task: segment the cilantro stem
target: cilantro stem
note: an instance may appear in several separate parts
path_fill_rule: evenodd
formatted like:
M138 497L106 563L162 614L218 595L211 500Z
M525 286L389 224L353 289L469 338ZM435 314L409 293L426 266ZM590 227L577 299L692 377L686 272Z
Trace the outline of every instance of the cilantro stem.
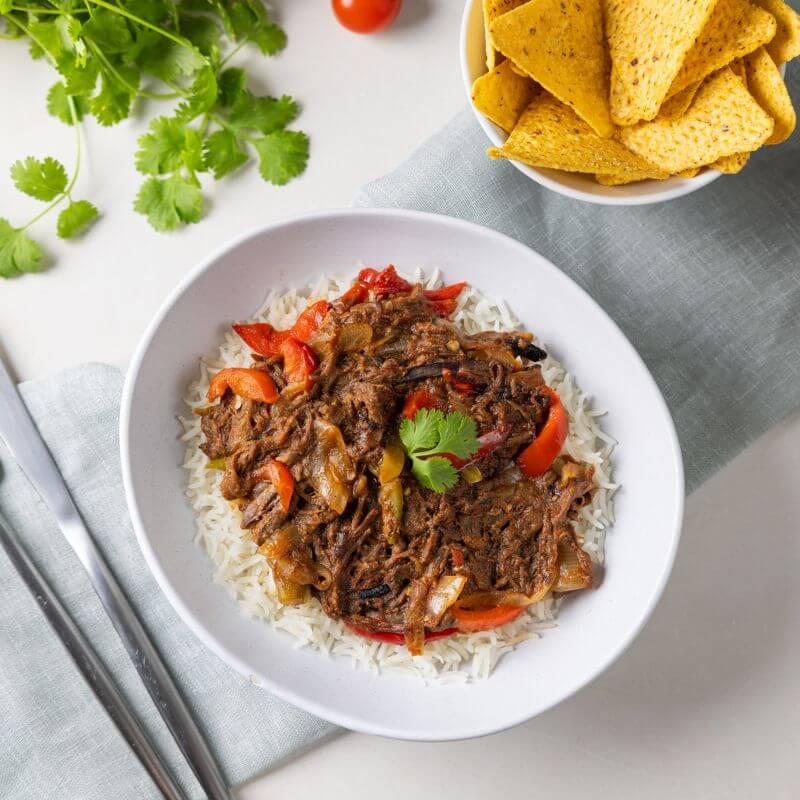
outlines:
M209 113L205 113L198 129L198 135L201 140L203 139L207 130L208 126L210 122L210 117Z
M42 211L31 219L21 230L26 230L60 204L65 198L70 197L72 189L74 188L79 173L81 161L81 141L79 123L77 112L73 98L69 95L67 99L71 120L76 132L76 153L75 166L70 180L63 192Z
M47 214L69 196L77 180L81 162L81 135L78 115L73 96L67 96L67 100L71 121L76 133L76 151L75 166L70 180L65 190L42 211L33 217L21 230L26 230ZM12 17L6 18L19 28L33 41L41 48L54 67L56 66L54 60L40 41L24 24Z
M50 9L38 7L34 9L18 6L11 6L9 10L25 13L45 14L62 16L68 13L58 9ZM75 12L69 12L72 13L84 13L80 10L76 8Z
M137 24L149 29L178 44L188 49L192 50L196 49L184 38L174 34L158 25L149 22L128 11L122 7L116 6L103 0L88 0L88 2L111 11L129 19Z
M258 139L246 133L236 126L231 124L221 116L217 114L211 113L209 115L212 120L222 127L228 130L236 136L242 138L251 143L255 143Z
M162 100L174 99L182 96L186 96L185 93L177 91L169 93L165 93L151 92L147 90L141 89L129 83L119 72L109 60L100 48L99 48L90 40L86 40L87 44L94 54L114 77L134 95L139 95L147 99Z
M249 37L243 40L234 47L221 61L219 67L221 69L228 63L230 59L234 57L250 40Z

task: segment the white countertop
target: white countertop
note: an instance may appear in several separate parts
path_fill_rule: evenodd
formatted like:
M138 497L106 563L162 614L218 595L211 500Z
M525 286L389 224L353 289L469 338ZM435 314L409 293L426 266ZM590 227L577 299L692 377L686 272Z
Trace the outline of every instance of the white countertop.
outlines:
M672 580L651 622L626 655L594 684L555 709L511 731L471 742L425 745L343 734L250 783L239 795L247 800L325 796L333 800L357 797L404 798L570 797L599 793L612 798L795 798L800 784L792 761L800 750L800 697L797 664L800 659L800 628L793 617L800 600L800 493L800 416L796 416L758 442L690 498L682 544ZM457 48L461 3L456 0L408 0L396 26L383 36L360 38L338 28L325 2L277 0L291 44L279 58L256 67L260 92L292 93L305 107L297 125L312 136L312 159L304 177L279 190L263 183L252 168L208 191L209 214L200 224L177 234L156 234L130 206L140 181L131 164L136 138L146 127L146 118L105 130L87 125L88 166L77 191L99 205L105 217L83 241L64 244L53 235L55 220L43 222L32 231L59 260L46 274L0 282L0 345L20 379L37 378L88 359L126 364L142 331L171 287L208 252L241 230L304 211L347 205L359 185L388 171L464 105ZM31 62L21 44L1 43L0 74L17 79L0 81L0 108L16 110L13 123L0 126L0 213L19 225L38 205L13 191L6 176L11 162L26 155L54 155L72 164L72 131L46 115L43 96L54 79L46 64Z

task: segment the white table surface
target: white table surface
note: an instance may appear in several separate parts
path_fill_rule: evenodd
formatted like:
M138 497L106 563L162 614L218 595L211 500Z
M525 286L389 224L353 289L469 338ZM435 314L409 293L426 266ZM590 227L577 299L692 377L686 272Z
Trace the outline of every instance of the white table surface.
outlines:
M570 797L599 793L612 798L796 798L800 787L795 765L800 746L800 629L793 614L800 603L800 492L800 414L765 436L690 498L681 548L672 581L651 622L626 655L593 685L555 709L511 731L471 742L425 745L343 734L250 783L239 792L245 800L326 796L334 800L357 797L405 798ZM19 379L37 378L88 359L126 364L147 322L174 284L209 251L239 231L302 211L347 205L358 186L392 168L464 105L457 46L461 3L456 0L408 0L395 28L381 36L361 39L338 28L322 0L279 0L276 4L291 41L286 52L268 64L253 58L260 91L292 92L305 106L298 125L312 136L312 156L306 176L279 190L268 186L251 169L208 192L210 213L201 223L175 235L155 234L130 206L140 180L131 163L136 138L145 128L145 118L104 131L91 124L85 128L89 160L77 190L102 208L103 219L83 242L68 244L54 238L54 220L38 225L33 232L59 261L48 273L0 283L0 343ZM28 155L55 155L72 164L72 132L46 115L43 96L54 79L45 63L32 63L20 44L1 43L0 75L16 77L0 81L0 108L16 110L0 124L0 212L19 225L38 205L13 191L6 176L13 160Z

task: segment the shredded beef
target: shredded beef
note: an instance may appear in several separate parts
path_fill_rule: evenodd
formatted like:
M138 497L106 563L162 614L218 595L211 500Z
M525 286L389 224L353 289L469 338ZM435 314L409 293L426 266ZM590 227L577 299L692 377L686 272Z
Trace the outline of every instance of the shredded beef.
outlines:
M241 509L241 523L270 554L280 536L289 543L294 577L304 575L325 612L359 630L403 633L408 641L422 635L429 591L443 575L466 575L462 597L533 596L554 586L561 561L568 556L579 572L576 585L591 586L591 563L576 542L571 521L593 489L593 468L561 456L543 476L527 477L517 468L514 457L537 437L548 415L550 400L537 361L545 357L528 334L487 332L467 336L450 321L435 316L419 285L410 291L353 305L335 302L311 343L320 362L311 387L299 395L284 394L272 405L236 398L229 390L219 404L202 410L203 450L210 459L226 459L220 492ZM410 394L421 390L444 412L459 411L475 420L479 434L502 431L501 445L474 463L480 477L474 484L463 480L445 493L435 493L416 482L407 462L400 476L402 484L402 524L391 538L383 525L378 474L385 447L396 441L403 406ZM296 483L289 510L284 509L263 468L274 458L288 466ZM371 330L368 344L348 353L343 344L354 331ZM278 361L254 356L258 365L275 373L276 386L285 387ZM340 494L325 494L331 475ZM345 450L337 450L335 430L340 432ZM440 625L453 624L447 614Z

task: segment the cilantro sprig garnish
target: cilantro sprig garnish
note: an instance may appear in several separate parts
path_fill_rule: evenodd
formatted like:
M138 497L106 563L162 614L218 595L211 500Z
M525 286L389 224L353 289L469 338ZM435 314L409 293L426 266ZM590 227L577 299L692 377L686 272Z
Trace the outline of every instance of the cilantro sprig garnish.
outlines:
M47 94L47 107L52 116L76 129L76 159L72 175L54 158L27 158L12 165L12 180L19 190L49 204L27 224L17 227L0 217L0 278L40 270L44 262L41 247L28 235L28 228L51 210L63 204L57 223L58 236L69 239L86 230L99 214L92 203L71 196L80 167L79 120L91 114L101 126L112 126L129 117L145 103L170 103L168 112L154 118L139 141L134 163L144 179L133 204L156 230L169 231L200 220L203 214L201 174L220 180L255 158L264 181L281 186L304 171L310 151L306 134L287 129L300 112L291 96L258 96L249 90L246 71L229 63L244 45L253 45L265 56L275 55L287 45L284 31L271 20L261 0L127 0L123 4L101 0L0 0L0 32L3 38L27 38L31 57L48 59L60 76Z
M479 448L476 425L471 418L456 412L445 414L438 409L422 409L417 411L413 419L403 419L399 429L400 439L411 461L412 472L421 485L438 493L442 493L457 484L459 474L452 461L442 454L449 454L459 459L466 459L475 454Z

